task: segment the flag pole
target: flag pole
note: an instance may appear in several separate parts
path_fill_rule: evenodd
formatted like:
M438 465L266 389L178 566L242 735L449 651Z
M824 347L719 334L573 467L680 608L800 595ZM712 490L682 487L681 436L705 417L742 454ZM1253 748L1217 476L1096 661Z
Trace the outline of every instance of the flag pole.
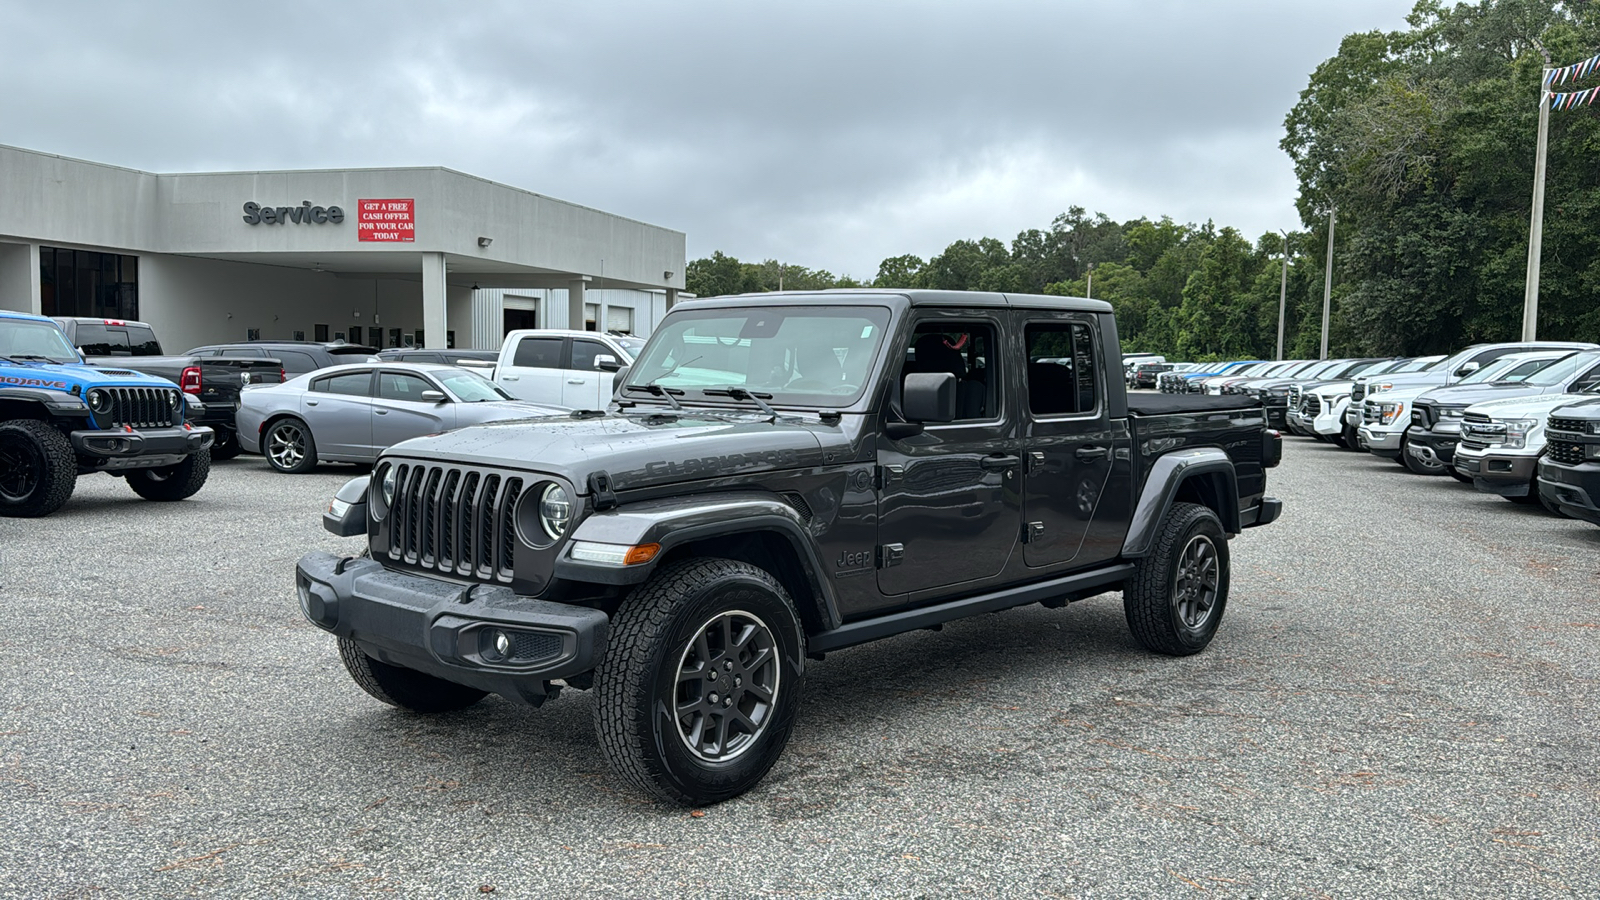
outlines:
M1525 341L1536 341L1542 235L1550 102L1550 80L1552 69L1544 68L1540 82L1540 99L1534 183L1530 221L1530 232L1525 287L1524 307L1521 338Z

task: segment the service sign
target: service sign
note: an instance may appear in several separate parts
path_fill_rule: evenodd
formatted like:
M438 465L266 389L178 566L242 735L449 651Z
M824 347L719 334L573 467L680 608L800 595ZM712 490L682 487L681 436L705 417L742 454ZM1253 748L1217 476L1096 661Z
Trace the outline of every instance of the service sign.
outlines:
M414 199L363 199L358 201L357 235L360 242L414 242Z

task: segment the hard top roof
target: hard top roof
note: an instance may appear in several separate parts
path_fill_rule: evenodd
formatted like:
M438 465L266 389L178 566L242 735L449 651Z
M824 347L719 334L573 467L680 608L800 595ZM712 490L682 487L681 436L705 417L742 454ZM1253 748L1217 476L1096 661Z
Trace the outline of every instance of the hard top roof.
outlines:
M985 307L1041 309L1098 313L1112 313L1111 304L1102 301L1085 298L975 291L908 290L867 288L847 288L821 291L793 291L730 295L679 301L673 308L693 309L750 306L754 300L760 305L885 305L920 307Z

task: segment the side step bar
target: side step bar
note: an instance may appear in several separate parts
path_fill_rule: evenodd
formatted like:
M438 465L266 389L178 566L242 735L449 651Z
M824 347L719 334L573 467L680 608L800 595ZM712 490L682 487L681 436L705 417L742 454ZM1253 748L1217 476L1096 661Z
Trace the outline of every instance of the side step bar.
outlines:
M813 636L808 641L808 654L828 652L971 616L1059 598L1078 599L1100 593L1124 581L1134 573L1136 566L1132 562L1122 564L929 606L906 610L845 625Z

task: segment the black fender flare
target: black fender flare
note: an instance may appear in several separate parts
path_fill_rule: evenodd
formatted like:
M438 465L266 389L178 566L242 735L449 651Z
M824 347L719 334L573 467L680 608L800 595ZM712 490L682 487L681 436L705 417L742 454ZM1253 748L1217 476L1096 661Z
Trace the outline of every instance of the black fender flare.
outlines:
M1149 475L1136 504L1121 554L1126 558L1140 558L1148 555L1151 543L1184 484L1196 478L1205 478L1218 485L1215 510L1227 534L1238 534L1241 529L1237 475L1233 462L1223 449L1215 447L1196 447L1169 452L1157 458L1151 465Z
M557 579L617 585L636 584L648 579L661 559L667 557L674 548L695 540L770 531L785 539L794 551L811 592L817 615L824 628L836 627L840 621L832 590L820 574L826 571L816 553L815 541L799 511L775 494L745 490L630 503L588 516L580 522L556 560L554 574ZM661 549L650 562L625 567L572 559L572 549L577 542L593 542L627 547L658 543Z
M89 408L78 395L69 392L43 388L8 386L0 386L0 401L14 401L40 405L49 416L61 416L89 417Z

